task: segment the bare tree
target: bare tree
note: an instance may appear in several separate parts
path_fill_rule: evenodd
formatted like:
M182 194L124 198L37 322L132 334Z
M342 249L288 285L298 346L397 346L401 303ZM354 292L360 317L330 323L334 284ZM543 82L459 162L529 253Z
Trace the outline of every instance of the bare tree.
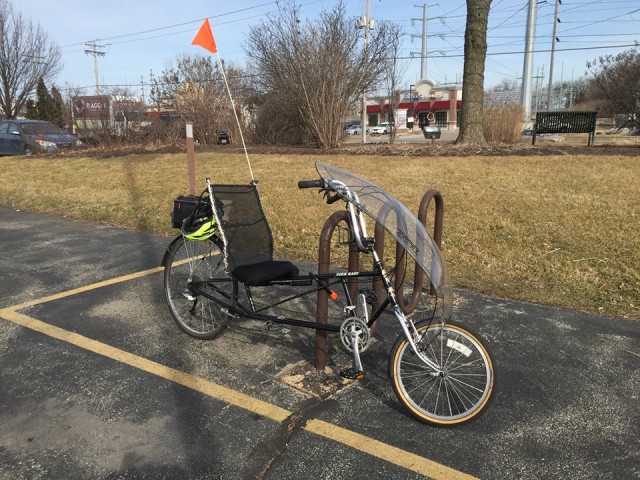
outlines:
M324 148L335 148L343 138L342 122L352 103L363 90L373 85L382 75L389 48L389 23L382 22L370 35L367 53L364 49L353 19L346 17L345 5L343 0L330 10L323 11L315 21L300 19L298 6L290 2L281 6L278 12L252 28L245 49L256 73L255 81L259 89L258 94L262 99L256 120L262 122L260 111L281 111L282 114L268 120L281 123L271 128L273 132L282 132L276 141L283 141L287 138L294 138L306 143L312 143ZM255 130L261 130L262 126L258 125Z
M24 106L29 96L35 89L40 78L46 81L51 81L62 68L60 51L56 44L50 41L40 26L24 19L20 13L15 12L8 0L0 0L0 114L7 118L15 118Z
M86 87L81 87L73 84L67 81L60 90L63 95L63 110L64 128L73 133L74 129L73 99L77 97L86 95Z
M488 89L488 91L497 92L510 92L519 90L519 82L515 79L507 78L503 78L499 84L492 87Z
M486 143L483 132L484 77L487 43L487 33L489 9L491 4L491 0L467 0L467 15L465 35L462 100L461 109L461 122L459 135L456 143L461 144L479 146L484 146Z
M587 63L589 79L589 86L588 90L590 99L600 106L600 114L607 116L612 116L616 114L626 115L636 127L640 127L640 49L634 48L616 55L607 55Z
M217 139L217 133L220 129L235 130L235 124L233 111L219 66L212 57L194 56L184 55L176 59L174 64L165 69L160 76L153 79L151 94L154 103L164 105L174 110L184 118L193 121L194 135L199 142L205 144L214 143ZM238 68L226 66L225 70L226 76L235 101L242 93L241 85L243 78L243 74Z
M110 98L111 106L111 117L108 126L109 139L127 142L138 140L143 132L143 125L146 123L145 116L146 107L141 98L136 95L132 90L126 87L116 87L109 90L107 94Z

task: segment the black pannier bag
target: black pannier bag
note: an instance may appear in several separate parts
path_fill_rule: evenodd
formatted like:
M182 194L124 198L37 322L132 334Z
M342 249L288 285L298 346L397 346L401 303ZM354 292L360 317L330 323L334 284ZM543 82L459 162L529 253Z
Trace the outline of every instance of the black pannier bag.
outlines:
M198 204L199 203L203 204L208 212L211 212L210 201L208 196L203 195L201 196L191 195L179 196L174 201L173 211L171 215L171 222L172 228L181 228L185 219L191 215Z

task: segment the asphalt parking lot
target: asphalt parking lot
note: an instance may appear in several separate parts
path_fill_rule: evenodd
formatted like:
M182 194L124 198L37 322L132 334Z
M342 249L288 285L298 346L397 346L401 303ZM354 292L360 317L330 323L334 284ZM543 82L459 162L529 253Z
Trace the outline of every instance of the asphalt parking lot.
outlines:
M366 479L473 478L496 479L640 479L640 322L609 318L486 296L467 291L456 291L455 318L473 327L491 348L498 373L493 402L478 420L453 429L434 428L414 421L399 406L386 375L386 357L398 333L392 324L382 325L376 344L362 356L368 377L321 399L281 381L290 366L313 359L313 337L308 331L296 328L286 333L264 332L260 326L240 320L213 341L199 341L181 333L164 304L160 262L169 238L102 225L0 208L0 479L88 478L211 479ZM337 352L332 359L340 368L350 357Z

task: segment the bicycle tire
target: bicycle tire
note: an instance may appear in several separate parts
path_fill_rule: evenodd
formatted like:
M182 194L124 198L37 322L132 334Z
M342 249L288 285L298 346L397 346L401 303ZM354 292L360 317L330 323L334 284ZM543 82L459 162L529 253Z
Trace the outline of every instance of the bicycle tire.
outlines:
M485 410L491 398L495 375L493 364L489 351L468 328L453 324L442 325L422 322L415 325L421 339L417 345L419 350L443 370L436 373L416 356L404 335L400 336L393 346L389 360L389 374L395 394L412 416L422 422L437 426L455 426L474 419Z
M186 333L196 338L211 339L219 335L233 315L227 308L201 294L201 291L234 307L237 301L238 283L230 278L224 268L223 244L216 238L199 241L190 241L181 236L175 239L168 248L164 262L164 285L165 297L172 316L180 328Z

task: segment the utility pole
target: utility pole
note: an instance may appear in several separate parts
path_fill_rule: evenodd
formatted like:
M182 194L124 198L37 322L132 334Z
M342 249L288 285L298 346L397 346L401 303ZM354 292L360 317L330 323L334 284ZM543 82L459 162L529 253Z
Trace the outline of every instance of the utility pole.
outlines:
M544 80L544 65L542 65L541 70L542 68L542 72L540 75L540 69L539 67L536 73L538 74L534 77L536 81L535 86L535 109L538 110L540 102L539 84Z
M565 109L564 95L563 74L564 64L562 61L561 65L560 86L560 96L559 94L560 102L560 109L563 110Z
M365 16L360 18L357 25L359 29L364 29L364 44L365 66L367 69L368 61L368 44L369 30L373 29L373 23L370 17L370 0L366 0L366 11ZM367 92L364 88L362 98L362 111L361 115L362 137L362 143L366 143L366 138L367 116L366 110Z
M521 101L525 114L524 122L529 122L531 116L532 98L533 56L537 11L537 0L529 0L527 19L527 24L525 38L525 50L522 80Z
M552 110L552 98L553 84L552 86L553 79L554 59L555 45L556 41L559 41L556 36L557 30L557 23L560 21L558 17L558 12L559 4L561 4L561 0L555 0L555 8L553 28L552 37L551 56L550 60L549 81L547 96L547 111Z
M572 67L571 76L570 90L569 99L569 108L570 110L573 106L573 97L574 77L574 71Z
M95 41L84 44L90 49L85 50L85 54L92 54L94 61L95 86L95 94L98 95L100 94L99 89L99 79L97 57L100 56L104 56L107 54L103 51L98 49L106 49L106 45L98 45Z
M427 80L427 17L427 5L426 3L422 5L423 11L423 15L422 19L416 18L412 18L412 22L417 21L422 21L422 34L418 35L412 34L411 37L416 38L422 38L421 54L420 52L421 60L421 69L420 80ZM411 52L411 55L417 54L417 52ZM421 8L420 7L416 5L417 8Z

